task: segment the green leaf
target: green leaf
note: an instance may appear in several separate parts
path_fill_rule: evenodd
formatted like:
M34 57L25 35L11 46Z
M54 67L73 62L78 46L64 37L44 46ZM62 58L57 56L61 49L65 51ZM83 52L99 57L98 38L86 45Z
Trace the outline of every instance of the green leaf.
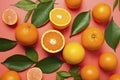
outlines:
M29 10L31 11L28 11L24 19L24 22L27 22L33 11L34 10Z
M49 21L49 12L54 8L54 4L51 0L50 2L42 3L38 5L38 6L35 10L32 16L31 22L37 27L40 27L45 24Z
M114 3L113 8L113 12L116 7L118 3L118 0L115 0Z
M11 49L16 46L16 41L8 40L10 39L0 38L0 52L3 52Z
M80 68L79 66L73 66L71 70L70 71L70 72L75 73L77 73Z
M74 73L74 77L73 75L74 79L75 80L82 80L81 76L77 73Z
M108 26L107 27L105 31L105 39L108 45L113 49L115 50L113 51L115 51L120 39L120 30L116 23L115 23L113 19L112 19Z
M65 79L57 74L56 76L56 80L63 80Z
M32 10L36 8L37 8L37 4L33 2L30 0L22 0L13 5L24 10Z
M58 74L58 75L64 78L72 77L70 76L72 75L68 72L64 71L60 71L56 73Z
M44 73L51 73L55 71L60 68L63 63L61 60L56 57L52 56L48 57L44 59L43 59L36 64L36 67L39 67L42 71Z
M32 48L26 48L26 56L34 62L38 62L38 53Z
M73 23L72 27L72 31L70 36L72 36L78 33L84 29L86 28L90 21L90 11L85 11L87 12L83 12L79 14L78 14Z
M42 3L45 3L50 1L54 1L52 0L38 0Z
M70 71L70 72L72 76L73 78L74 76L74 80L82 80L78 72L80 67L78 66L73 66L71 70Z
M74 73L70 72L72 76L74 79L75 80L82 80L82 79L78 73Z
M16 55L11 56L6 59L2 64L3 64L9 68L9 69L17 71L21 71L26 69L30 67L33 63L30 59L25 56L16 54Z

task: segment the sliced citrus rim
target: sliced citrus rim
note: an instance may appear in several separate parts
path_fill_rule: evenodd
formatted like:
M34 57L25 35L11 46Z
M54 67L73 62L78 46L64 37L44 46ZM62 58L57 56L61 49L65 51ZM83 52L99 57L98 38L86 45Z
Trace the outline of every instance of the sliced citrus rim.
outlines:
M56 30L46 30L48 31L44 32L41 38L41 44L44 50L50 53L56 53L60 51L64 48L65 43L65 39L62 33ZM58 41L59 41L59 42L58 43Z
M6 9L5 9L2 14L2 19L5 24L12 25L16 24L18 20L18 16L16 12L14 12L16 11L10 8Z
M34 67L30 69L29 69L27 73L27 80L41 80L42 78L42 72L40 68Z
M65 28L70 24L71 20L71 14L66 10L62 8L55 8L50 11L50 15L49 15L51 23L53 24L55 28L60 29L64 29Z

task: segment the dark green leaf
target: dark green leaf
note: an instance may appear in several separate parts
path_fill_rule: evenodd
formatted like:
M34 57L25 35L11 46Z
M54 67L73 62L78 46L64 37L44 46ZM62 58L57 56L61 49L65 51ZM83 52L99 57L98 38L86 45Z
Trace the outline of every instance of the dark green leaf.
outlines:
M54 3L52 1L48 2L39 4L37 8L35 10L32 16L32 20L31 21L36 27L40 27L45 24L49 21L49 13L54 7Z
M54 1L52 0L38 0L42 3L45 3L50 1Z
M82 78L80 77L79 73L70 72L72 76L74 79L75 80L82 80Z
M34 10L29 10L31 11L28 11L24 19L24 22L27 22L33 11Z
M65 79L57 74L56 76L56 80L63 80Z
M36 8L37 6L38 5L30 0L22 0L13 5L24 10L32 10Z
M116 50L116 48L119 42L120 38L120 30L116 23L115 23L113 19L112 19L110 23L107 27L105 31L105 39L107 43L112 49Z
M87 12L83 12L79 14L78 14L73 23L72 27L72 31L70 36L72 36L78 33L84 29L86 28L90 21L90 11L85 11Z
M114 3L113 8L113 12L116 7L118 3L118 0L115 0Z
M71 70L70 71L70 72L77 73L80 68L79 66L73 66Z
M61 60L56 57L52 56L48 57L44 59L43 59L36 64L36 67L39 67L42 71L44 73L51 73L55 71L60 68L63 63Z
M26 48L26 56L34 62L38 62L38 53L32 48Z
M78 66L73 66L71 70L70 71L70 72L72 76L73 78L74 76L74 80L82 80L78 72L80 67Z
M0 38L0 52L2 52L12 49L14 46L15 48L16 42L17 41L8 40L10 39Z
M56 73L58 74L58 75L64 78L72 77L70 76L72 75L68 72L64 71L60 71Z
M16 54L16 55L11 56L5 60L2 64L3 64L9 68L9 69L17 71L21 71L26 69L30 67L33 63L30 59L25 56Z
M73 78L74 76L74 80L82 80L82 79L78 73L74 73L73 76L74 74Z

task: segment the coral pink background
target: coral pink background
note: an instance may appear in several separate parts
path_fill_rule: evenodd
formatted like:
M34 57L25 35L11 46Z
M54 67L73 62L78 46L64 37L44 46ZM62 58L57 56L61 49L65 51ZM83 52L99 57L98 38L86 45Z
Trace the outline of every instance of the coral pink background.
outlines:
M109 76L114 73L120 73L120 68L119 70L120 64L120 43L118 46L115 53L105 42L104 43L101 49L98 51L93 52L86 50L86 55L84 60L80 65L81 68L85 65L89 64L94 65L100 70L100 80L108 80ZM9 6L11 5L19 1L20 0L2 0L0 3L0 36L1 38L5 38L13 40L15 40L14 34L15 28L18 25L22 23L23 23L23 19L25 15L26 12L17 8L13 6ZM80 9L74 11L67 8L64 2L64 0L56 0L55 5L55 7L59 7L67 9L71 14L72 16L72 21L69 27L66 29L62 31L61 31L64 35L66 39L66 43L68 43L72 41L75 41L81 43L80 38L81 40L81 33L80 33L76 35L71 38L69 38L69 37L71 30L71 26L76 15L81 12L84 11L92 10L93 7L98 3L103 2L109 4L111 6L111 10L112 10L112 6L114 2L114 0L83 0L83 4L82 4ZM119 60L119 63L117 69L112 72L106 72L100 69L99 65L98 64L98 59L101 54L107 51L114 52L115 54ZM3 23L1 17L2 13L4 9L8 8L10 7L14 9L15 9L18 14L19 18L19 20L17 24L13 26L9 26ZM17 44L14 48L8 51L4 52L0 52L0 63L2 62L10 56L16 54L21 54L25 55L25 52L24 47L20 46L22 45ZM50 55L51 54L47 53L41 48L40 41L38 41L38 42L35 46L35 48L37 51L39 55L39 60L40 60ZM120 26L120 13L117 6L114 12L112 12L112 15L114 19L118 26L119 24ZM47 24L40 28L38 28L39 32L39 40L43 32L49 29L53 29L49 22ZM49 74L43 74L43 79L41 80L56 80L56 72ZM92 15L91 17L91 21L89 25L90 26L97 26L103 30L104 31L106 27L107 24L102 25L98 24L93 20ZM68 64L64 63L60 69L57 71L62 70L68 71L69 70L71 66ZM0 64L0 77L4 72L8 71L8 67L7 69L4 65ZM27 70L20 72L19 73L21 77L21 80L26 80L26 74L28 70L27 68ZM59 57L61 56L61 52L60 54L56 54L57 57ZM66 80L72 80L74 79L70 78Z

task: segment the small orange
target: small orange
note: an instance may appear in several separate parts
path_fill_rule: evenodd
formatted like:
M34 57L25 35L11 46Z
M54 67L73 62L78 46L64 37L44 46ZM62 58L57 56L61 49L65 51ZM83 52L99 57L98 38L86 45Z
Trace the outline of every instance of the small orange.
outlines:
M17 72L13 71L8 71L4 73L0 79L1 80L21 80L19 74Z
M94 7L92 11L92 15L95 21L99 23L104 23L108 21L110 17L111 13L111 9L109 5L104 3L100 3L98 4Z
M80 74L83 80L99 80L100 76L100 72L99 71L95 66L91 65L87 65L85 66L81 69Z
M15 37L18 42L24 46L30 46L36 43L38 39L38 30L37 29L33 24L29 23L23 23L21 24L16 28L15 33Z
M116 73L117 74L113 74L109 79L110 80L120 80L120 74Z
M102 30L97 27L90 27L88 28L84 31L83 32L81 36L81 41L84 47L88 49L89 50L96 50L100 49L103 44L104 40L104 35L102 31Z
M78 64L83 61L83 60L85 56L85 51L81 44L77 42L71 42L67 44L66 44L64 49L63 50L63 57L66 62L70 64L74 64L72 65L77 64Z
M48 31L44 32L41 38L41 44L44 50L50 53L56 53L62 50L65 44L65 39L62 33L56 30L46 30Z
M61 30L67 28L69 25L71 21L71 14L66 10L62 8L55 8L51 10L50 13L49 18L50 16L50 20L54 28Z
M30 69L29 69L27 73L27 80L42 80L42 72L40 68L34 67Z
M9 8L7 9L5 9L2 14L2 18L3 22L9 25L13 25L17 23L18 19L18 15L17 14L13 9Z
M114 53L108 52L106 52L102 54L99 59L99 64L102 69L106 71L111 71L115 70L118 64L118 60L116 56L115 57Z
M72 9L76 9L80 8L81 4L82 4L82 0L65 0L65 2L68 8Z

